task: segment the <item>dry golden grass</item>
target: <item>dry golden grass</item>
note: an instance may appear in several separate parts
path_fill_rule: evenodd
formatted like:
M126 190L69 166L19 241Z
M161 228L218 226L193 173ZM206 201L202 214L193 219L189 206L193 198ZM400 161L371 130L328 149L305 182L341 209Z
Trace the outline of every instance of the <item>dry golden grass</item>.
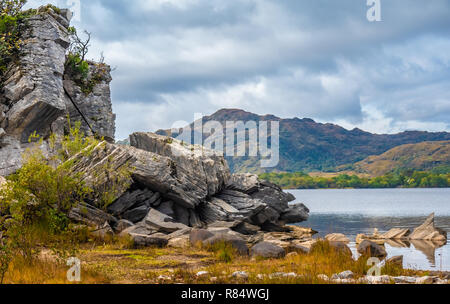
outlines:
M355 260L334 250L325 241L315 251L307 255L301 254L280 259L254 259L232 255L231 261L224 262L219 248L216 252L201 248L160 248L126 249L121 244L95 245L85 246L77 256L82 262L81 268L82 284L173 284L177 283L210 284L236 283L253 284L330 284L316 277L320 274L324 274L328 276L347 270L353 271L357 279L367 273L366 259ZM12 284L67 284L66 273L69 267L55 259L41 259L29 266L19 259L15 259L5 279L5 283ZM410 270L405 270L397 266L386 266L381 273L394 276L401 275L424 275L427 273ZM237 271L245 271L250 276L246 279L233 278L232 274ZM281 272L286 273L295 273L297 277L275 277L270 275ZM198 271L207 271L208 275L197 277Z

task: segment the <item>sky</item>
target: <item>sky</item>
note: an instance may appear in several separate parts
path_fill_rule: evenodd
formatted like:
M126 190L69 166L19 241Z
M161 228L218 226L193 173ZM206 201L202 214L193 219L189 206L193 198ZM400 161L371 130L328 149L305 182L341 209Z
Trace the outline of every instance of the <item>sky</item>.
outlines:
M89 57L97 60L103 52L106 62L114 68L111 86L113 109L117 116L116 139L123 139L135 131L154 131L182 125L181 121L193 122L195 113L209 115L222 108L238 108L258 114L272 114L284 118L311 118L317 121L335 123L349 129L357 128L376 133L394 133L407 130L450 131L450 0L381 0L381 22L368 22L367 12L370 8L364 0L123 0L62 0L48 1L30 0L28 6L37 7L47 2L76 11L72 24L80 31L85 30L93 33Z

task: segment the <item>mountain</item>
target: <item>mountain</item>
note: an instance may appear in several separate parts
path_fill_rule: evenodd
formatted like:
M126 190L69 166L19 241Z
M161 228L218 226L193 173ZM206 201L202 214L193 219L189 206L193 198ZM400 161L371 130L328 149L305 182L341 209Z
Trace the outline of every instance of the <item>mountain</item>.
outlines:
M275 168L265 169L260 168L260 157L226 157L233 172L264 172L283 171L287 172L306 171L328 171L333 170L338 166L350 164L363 160L368 156L381 154L399 145L419 143L426 141L441 141L450 140L450 133L446 132L433 133L418 131L409 131L397 134L387 135L374 134L357 129L349 130L334 124L326 123L318 123L308 118L301 119L297 118L284 119L271 115L262 116L238 109L222 109L211 115L203 117L203 125L211 121L218 121L224 126L226 121L254 121L258 123L264 121L278 121L280 125L280 162ZM182 130L177 133L172 133L167 130L158 130L158 134L165 135L178 136ZM194 127L194 122L190 125L192 134L202 131ZM212 134L203 134L203 139L207 138Z
M396 147L378 156L370 156L364 160L356 163L353 166L355 171L357 172L370 174L372 176L379 176L397 170L405 169L424 170L430 170L449 167L450 169L450 141L443 141L439 142L424 142L416 144L407 144Z

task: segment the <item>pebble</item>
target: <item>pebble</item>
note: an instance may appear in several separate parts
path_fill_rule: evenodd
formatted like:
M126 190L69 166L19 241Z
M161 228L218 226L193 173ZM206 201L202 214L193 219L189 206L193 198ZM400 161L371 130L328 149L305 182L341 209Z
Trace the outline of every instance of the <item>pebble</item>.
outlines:
M248 277L249 277L247 272L243 271L237 271L232 274L233 279L234 278L243 279L248 279Z

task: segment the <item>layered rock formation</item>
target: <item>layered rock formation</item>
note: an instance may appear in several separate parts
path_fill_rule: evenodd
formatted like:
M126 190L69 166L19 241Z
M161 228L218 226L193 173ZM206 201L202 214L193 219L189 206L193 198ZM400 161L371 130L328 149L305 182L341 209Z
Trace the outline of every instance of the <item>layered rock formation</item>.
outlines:
M288 223L297 223L307 219L309 211L303 204L289 205L295 198L275 185L258 179L255 175L246 174L232 175L224 157L212 151L151 133L135 133L130 136L131 146L113 144L115 128L114 123L115 117L111 110L110 83L110 67L102 63L89 62L89 72L87 78L82 81L67 62L66 57L70 44L69 27L71 13L67 10L54 11L51 7L42 7L27 21L28 26L22 37L24 44L21 55L9 68L4 76L0 100L0 176L7 176L20 168L22 152L30 145L28 138L35 132L44 139L42 149L49 153L47 140L52 133L61 136L67 132L67 114L71 121L81 121L81 130L90 135L97 135L106 139L95 146L89 147L72 158L74 172L81 174L83 181L94 190L84 203L73 208L68 215L72 220L94 227L94 234L99 237L117 233L131 236L138 245L184 244L193 228L204 228L211 234L207 241L210 245L224 240L238 246L243 254L249 252L244 242L276 241L275 235L264 235L263 230L278 233L292 233L282 239L294 238L300 232L284 225ZM107 189L109 198L102 197Z
M231 175L225 159L212 151L197 147L169 138L150 133L136 133L130 136L132 146L117 145L101 142L87 153L80 153L74 157L75 163L74 171L82 173L84 181L98 193L113 180L117 180L125 167L131 174L121 181L122 188L115 189L115 197L112 203L107 207L106 212L100 211L99 200L95 195L90 198L90 206L84 220L79 217L80 213L74 210L71 218L90 224L94 222L104 223L107 214L112 217L106 220L116 231L140 238L144 235L152 235L158 233L171 234L181 230L187 233L194 227L210 228L215 231L226 232L234 231L243 235L255 235L262 231L289 231L293 229L283 227L287 223L297 223L307 219L309 211L303 204L288 205L295 199L292 195L285 193L277 186L258 179L256 175L246 174ZM117 224L125 220L133 224L123 231ZM96 216L99 220L93 221Z
M38 9L37 13L27 20L27 29L22 34L23 46L19 58L10 64L2 80L3 84L0 94L0 175L9 175L20 167L21 159L21 153L27 148L29 136L35 132L45 139L52 133L59 135L63 133L67 114L73 116L75 120L80 120L66 91L70 92L72 99L78 103L95 132L107 139L114 139L114 122L115 118L111 111L111 102L109 93L110 69L106 68L105 75L94 87L92 92L83 96L67 74L65 67L67 50L70 44L70 39L68 31L71 14L68 10L61 10L57 13L50 8L45 7ZM88 130L86 122L82 121L82 129Z

